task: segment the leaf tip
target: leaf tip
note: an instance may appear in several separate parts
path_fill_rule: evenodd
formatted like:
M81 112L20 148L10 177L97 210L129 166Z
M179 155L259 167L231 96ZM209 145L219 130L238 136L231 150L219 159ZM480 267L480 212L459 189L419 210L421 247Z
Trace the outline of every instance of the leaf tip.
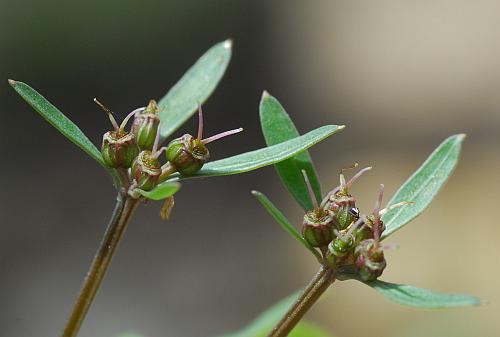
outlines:
M15 87L17 83L18 82L12 79L8 79L8 83L13 87Z
M467 134L463 133L459 134L456 135L458 140L461 142L467 137Z
M262 94L262 99L268 99L270 96L271 98L271 96L267 90L264 90Z
M339 125L338 128L338 130L342 130L347 126L343 125Z
M226 49L232 49L233 44L233 40L232 39L228 39L223 42L223 47Z
M254 190L252 190L251 193L253 196L258 196L262 193L261 192Z

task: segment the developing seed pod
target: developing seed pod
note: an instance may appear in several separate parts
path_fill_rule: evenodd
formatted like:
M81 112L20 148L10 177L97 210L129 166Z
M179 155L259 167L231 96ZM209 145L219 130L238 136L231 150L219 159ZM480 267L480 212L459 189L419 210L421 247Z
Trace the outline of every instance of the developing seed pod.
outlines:
M302 170L303 177L309 193L314 209L306 213L303 218L302 235L305 240L313 247L326 247L335 237L333 225L332 226L334 216L333 212L325 208L319 207L306 172L305 170Z
M374 227L376 222L375 220L375 216L372 214L364 219L364 223L363 224L355 233L355 237L357 242L360 242L364 240L373 238L374 236ZM385 226L384 222L380 219L378 221L379 232L380 234L385 230Z
M340 186L329 193L329 198L326 203L327 207L335 213L335 222L337 230L343 230L359 219L359 210L356 206L355 200L349 192L349 188L355 180L356 180L365 172L372 168L368 167L361 170L347 182L346 182L342 171L340 175ZM357 167L356 163L353 167Z
M351 224L349 228L341 232L335 231L336 237L328 246L326 257L327 261L331 267L335 268L342 264L351 264L354 262L352 256L353 250L355 243L355 238L353 234L357 228L364 220L360 219L355 222L356 223Z
M106 132L103 136L101 151L104 163L111 168L129 168L132 164L133 160L137 157L139 150L136 141L135 135L131 133L127 133L124 129L128 121L135 112L136 111L130 112L119 127L112 114L112 112L96 99L93 100L107 113L114 128L114 130Z
M167 154L167 159L177 170L181 174L185 176L193 175L201 169L205 162L207 162L209 158L209 151L203 143L202 141L188 134L184 135L171 141L167 147L166 156Z
M352 250L354 246L354 237L350 234L340 234L337 238L332 241L328 246L328 250L326 256L328 264L332 267L337 267L345 258Z
M330 210L318 209L317 210L313 210L306 213L303 220L302 235L309 244L314 247L322 247L326 246L334 239L335 235L333 231L333 214Z
M141 150L151 150L154 144L160 121L157 104L155 100L150 100L148 106L144 109L142 109L135 114L133 122L131 128L131 132L135 135L136 139L138 145Z
M104 134L101 151L103 159L106 165L111 168L129 168L139 152L139 149L135 141L135 135L128 133L121 133L117 131L109 131Z
M162 171L161 170L161 166L157 158L151 151L145 150L139 154L135 160L132 165L131 172L135 180L136 187L143 190L148 191L154 188L157 184Z
M173 140L168 144L166 152L167 159L181 175L186 176L192 175L199 171L208 160L210 155L206 145L211 142L230 135L241 132L242 128L232 130L221 133L205 139L202 139L203 133L203 114L200 105L199 108L199 118L198 137L196 138L188 134L186 134L178 138Z
M383 250L374 239L369 239L361 242L355 249L354 253L356 260L355 265L358 270L360 278L364 281L372 281L376 280L380 276L381 276L386 266L386 259L385 261Z

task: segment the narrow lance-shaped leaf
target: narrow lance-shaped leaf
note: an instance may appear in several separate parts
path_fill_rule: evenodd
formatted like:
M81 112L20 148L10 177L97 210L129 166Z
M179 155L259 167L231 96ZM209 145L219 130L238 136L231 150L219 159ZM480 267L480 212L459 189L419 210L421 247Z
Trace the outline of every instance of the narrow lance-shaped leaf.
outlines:
M462 143L465 137L464 133L448 137L427 159L422 165L399 189L388 203L387 207L402 202L411 202L411 204L394 208L383 215L382 219L385 223L386 227L382 238L386 237L402 227L419 215L431 202L453 171L458 161Z
M100 152L79 128L76 124L75 124L53 105L40 94L28 85L22 82L11 80L8 82L24 100L47 121L72 142L83 150L89 155L103 166L106 167L104 163Z
M48 122L68 139L80 148L110 172L116 184L119 180L116 170L110 169L105 165L100 152L76 124L75 124L51 103L35 90L25 83L13 80L9 80L9 83L24 100Z
M179 190L181 185L177 182L164 182L152 190L150 191L137 190L138 193L147 198L153 200L162 200L167 198L173 195Z
M258 169L259 168L277 163L287 159L305 150L332 135L343 128L343 126L330 125L326 125L311 131L301 136L282 143L252 151L226 158L205 164L201 170L193 176L181 177L177 174L172 175L177 179L187 179L200 177L229 175L242 173Z
M321 261L321 256L318 251L311 246L300 234L296 228L289 221L277 207L262 193L258 191L252 191L252 193L276 221L283 229L300 243L313 253L316 258Z
M321 202L322 195L319 181L317 177L313 163L308 151L303 151L295 156L274 165L284 185L305 211L313 209L313 205L306 185L303 177L302 170L306 171L310 182L318 203ZM260 104L260 118L263 134L267 145L269 146L281 143L299 136L297 129L289 116L277 99L265 92L264 91Z
M473 306L480 305L481 301L476 297L467 295L451 294L440 293L407 285L390 283L378 280L371 282L366 282L366 284L375 289L385 297L400 304L416 307L425 308L443 308L454 307Z
M231 57L232 41L227 40L217 44L211 48L203 55L197 61L169 91L159 102L161 125L160 133L163 140L177 130L197 110L198 104L202 104L212 93L222 77L229 63Z
M299 295L297 294L290 295L290 296L273 305L262 313L253 321L242 330L221 336L219 337L263 337L267 336L274 326L285 314L291 305L295 302ZM289 337L327 337L331 336L330 334L312 324L302 320L292 331L289 335Z

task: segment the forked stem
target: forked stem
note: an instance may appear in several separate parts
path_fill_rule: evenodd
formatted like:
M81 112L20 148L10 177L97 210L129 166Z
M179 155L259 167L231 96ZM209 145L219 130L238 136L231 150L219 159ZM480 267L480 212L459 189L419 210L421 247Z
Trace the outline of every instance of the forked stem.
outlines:
M103 279L128 223L132 216L140 200L131 198L121 193L118 193L116 205L109 223L104 237L100 245L85 279L81 290L61 337L76 337Z
M283 337L287 336L308 311L335 280L335 273L330 267L321 266L321 268L311 281L297 300L292 306L281 320L277 324L268 336L269 337Z

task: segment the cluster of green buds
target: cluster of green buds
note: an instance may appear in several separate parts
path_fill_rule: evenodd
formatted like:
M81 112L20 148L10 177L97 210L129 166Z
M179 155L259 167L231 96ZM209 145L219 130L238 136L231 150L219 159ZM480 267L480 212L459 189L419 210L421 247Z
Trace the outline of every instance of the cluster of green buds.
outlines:
M206 145L211 142L230 135L241 132L242 128L226 131L210 137L203 139L203 113L200 105L198 109L199 121L198 134L196 138L188 134L173 140L165 147L160 147L160 122L159 111L156 101L150 100L148 106L136 109L128 114L119 126L116 121L111 110L106 107L96 99L94 100L108 115L114 130L105 133L103 137L102 152L103 160L107 166L121 170L128 181L130 195L136 196L135 189L147 191L151 190L177 172L184 177L197 173L209 159L209 152ZM130 131L125 130L127 123L133 116L134 118ZM166 152L166 161L162 164L159 159L162 152Z
M305 213L302 230L302 237L312 246L321 250L324 264L336 270L355 270L358 277L364 281L373 281L381 275L386 266L384 255L384 250L392 246L381 244L381 235L385 228L381 216L389 209L381 209L383 194L383 184L381 187L373 213L368 216L362 215L357 207L355 198L350 194L349 190L352 185L362 174L371 169L371 167L366 167L353 176L347 183L342 170L340 174L340 185L328 193L319 205L316 200L306 173L303 171L305 181L309 191L314 209ZM408 203L400 203L392 207L397 207Z

